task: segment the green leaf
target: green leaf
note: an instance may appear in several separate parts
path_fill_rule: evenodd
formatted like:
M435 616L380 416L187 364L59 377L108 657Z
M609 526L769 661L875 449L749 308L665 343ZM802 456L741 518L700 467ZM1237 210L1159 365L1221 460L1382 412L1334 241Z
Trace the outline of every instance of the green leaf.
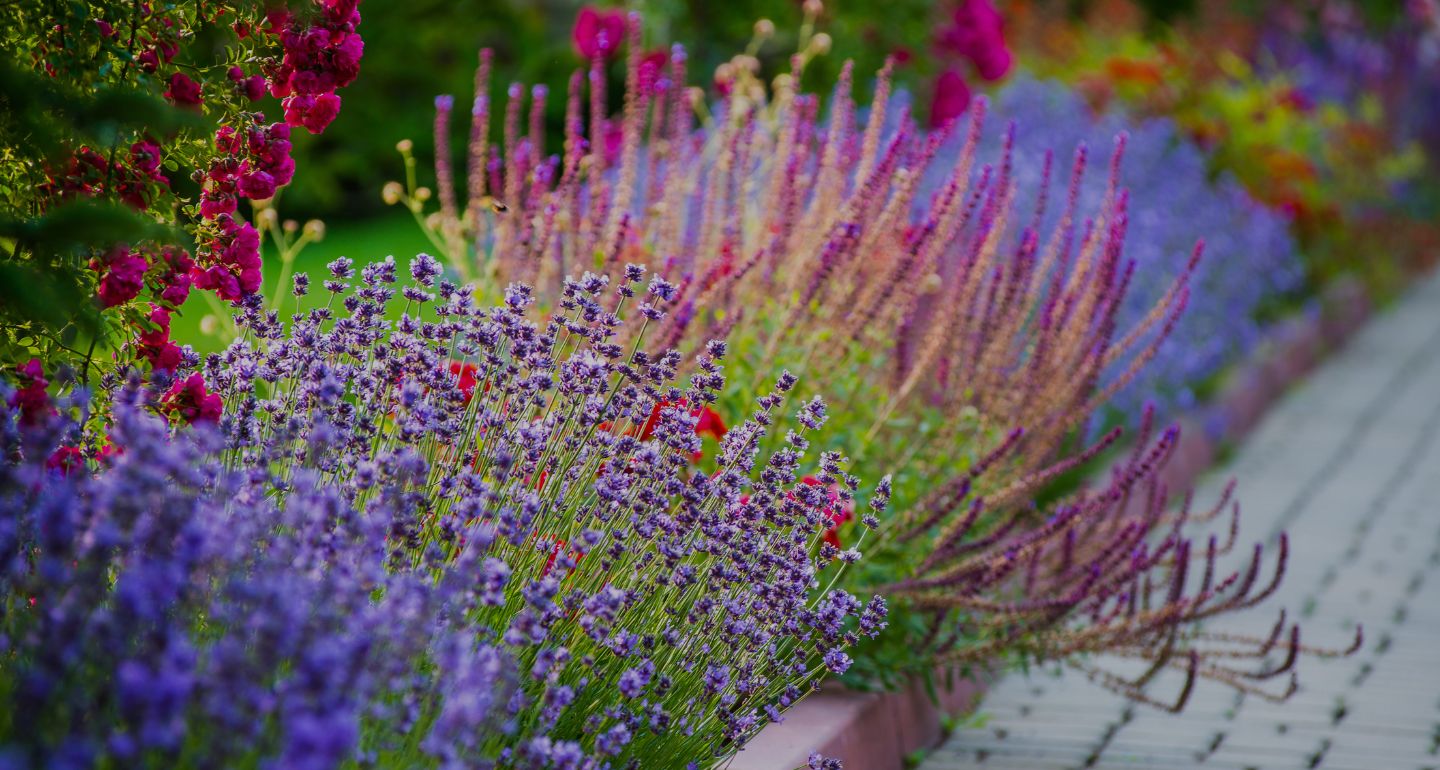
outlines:
M59 262L52 257L67 255L83 249L107 248L116 243L133 243L149 239L162 239L170 243L185 243L188 239L179 228L165 225L121 203L89 200L77 200L56 207L40 217L20 220L0 218L0 236L12 237L24 243L44 261Z

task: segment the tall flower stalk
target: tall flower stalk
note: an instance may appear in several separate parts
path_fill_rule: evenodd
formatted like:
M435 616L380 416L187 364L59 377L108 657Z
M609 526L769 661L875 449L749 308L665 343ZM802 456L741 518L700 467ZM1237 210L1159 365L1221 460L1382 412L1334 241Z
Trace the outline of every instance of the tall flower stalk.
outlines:
M904 644L926 651L918 667L972 661L1006 652L1077 661L1086 653L1114 650L1241 687L1291 668L1242 673L1226 659L1307 650L1283 618L1274 640L1230 640L1244 649L1205 646L1197 622L1256 603L1269 593L1252 584L1263 562L1258 552L1242 578L1191 585L1189 524L1205 517L1171 509L1159 475L1177 439L1174 428L1153 439L1143 430L1131 459L1104 489L1056 496L1057 484L1118 444L1118 430L1079 446L1080 429L1157 355L1186 307L1203 249L1200 243L1147 310L1135 314L1131 289L1138 266L1123 253L1133 203L1118 181L1127 137L1116 139L1103 197L1082 206L1091 152L1079 146L1063 175L1048 154L1036 189L1021 190L1014 169L1014 125L1006 129L997 158L981 158L986 103L978 100L965 122L922 133L891 93L889 65L879 73L869 110L856 108L848 65L828 106L797 88L809 49L765 89L753 56L739 56L722 70L720 103L697 127L703 95L683 87L686 59L677 46L660 68L642 59L638 16L627 19L629 57L624 110L608 117L598 60L570 80L564 151L545 158L540 133L520 131L525 89L509 87L499 148L488 143L490 56L480 54L466 206L458 204L446 157L439 157L440 212L425 218L420 200L391 188L436 235L457 272L533 279L544 303L567 269L615 270L623 261L643 264L676 283L675 312L653 330L661 348L723 335L755 361L796 360L812 385L838 395L858 463L875 477L894 472L895 517L866 520L884 531L869 560L848 581L896 595L926 631ZM1141 698L1145 683L1097 675L1104 684ZM444 100L436 122L437 140L448 137L449 102ZM1205 556L1208 573L1220 571L1220 548ZM757 376L739 377L740 394Z

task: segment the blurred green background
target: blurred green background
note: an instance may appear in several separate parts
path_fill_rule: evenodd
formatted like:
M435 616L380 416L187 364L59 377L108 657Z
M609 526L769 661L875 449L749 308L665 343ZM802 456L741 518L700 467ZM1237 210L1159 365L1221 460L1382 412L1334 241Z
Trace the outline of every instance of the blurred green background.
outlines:
M361 78L342 91L343 107L340 118L319 138L298 133L295 152L299 173L285 196L284 216L333 220L364 218L387 213L379 196L383 182L400 177L403 169L394 145L402 138L414 138L425 184L432 162L433 98L442 93L456 96L454 149L460 156L478 51L486 46L494 50L492 131L497 129L506 86L512 82L549 84L548 121L551 132L559 132L563 118L565 85L571 73L583 64L569 40L574 19L583 3L576 0L365 0L361 6L365 47ZM770 17L778 33L761 48L760 57L773 73L793 51L802 18L801 3L794 0L647 0L626 5L598 2L600 7L629 7L644 13L647 49L682 42L690 54L692 83L708 82L714 67L745 48L756 20ZM889 53L904 50L913 52L902 80L925 68L922 48L945 13L940 4L926 0L830 0L819 27L836 41L830 56L820 58L807 73L807 87L829 87L845 58L855 58L858 72L875 72ZM612 61L610 96L618 108L624 64Z

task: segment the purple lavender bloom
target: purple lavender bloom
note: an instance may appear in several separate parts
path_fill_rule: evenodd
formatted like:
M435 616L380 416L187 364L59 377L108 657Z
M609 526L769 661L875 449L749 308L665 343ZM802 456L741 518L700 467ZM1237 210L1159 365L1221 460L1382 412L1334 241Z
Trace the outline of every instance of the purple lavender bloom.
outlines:
M367 520L307 468L294 468L279 497L275 479L226 467L222 436L203 431L172 437L168 426L136 405L140 395L129 388L119 391L108 436L123 451L63 475L47 471L15 442L16 430L0 431L7 461L0 465L0 506L18 527L0 540L0 591L18 604L0 618L0 632L14 657L3 673L13 729L0 735L0 747L36 765L51 765L79 750L132 766L171 766L183 751L201 750L215 764L259 760L264 767L333 768L356 757L364 718L383 718L391 699L408 692L445 706L431 739L452 743L445 727L463 720L466 734L485 729L499 716L484 694L505 689L513 666L493 645L453 646L447 619L462 616L464 597L423 570L386 568L383 521L400 515L401 498L384 494L367 507ZM456 671L444 678L416 679L427 656ZM0 424L13 426L14 414L0 406Z
M834 674L844 674L849 668L852 663L851 658L843 650L837 649L832 649L825 654L824 659L825 666Z

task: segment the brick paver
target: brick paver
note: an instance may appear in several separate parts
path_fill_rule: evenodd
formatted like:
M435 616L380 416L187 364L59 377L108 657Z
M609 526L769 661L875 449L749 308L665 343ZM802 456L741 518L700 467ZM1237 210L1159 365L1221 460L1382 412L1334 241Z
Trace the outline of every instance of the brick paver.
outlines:
M1440 277L1435 275L1416 287L1400 304L1378 317L1343 350L1279 402L1226 466L1202 482L1196 500L1214 499L1227 479L1237 478L1244 539L1290 533L1292 552L1285 583L1273 601L1254 612L1223 620L1217 628L1266 635L1280 606L1300 615L1307 643L1345 647L1357 622L1365 625L1366 643L1356 656L1334 660L1301 660L1301 688L1286 704L1275 704L1202 681L1179 717L1125 701L1070 671L1010 675L990 689L973 724L957 731L921 765L921 770L1069 770L1127 768L1322 768L1330 770L1440 770L1440 543Z

